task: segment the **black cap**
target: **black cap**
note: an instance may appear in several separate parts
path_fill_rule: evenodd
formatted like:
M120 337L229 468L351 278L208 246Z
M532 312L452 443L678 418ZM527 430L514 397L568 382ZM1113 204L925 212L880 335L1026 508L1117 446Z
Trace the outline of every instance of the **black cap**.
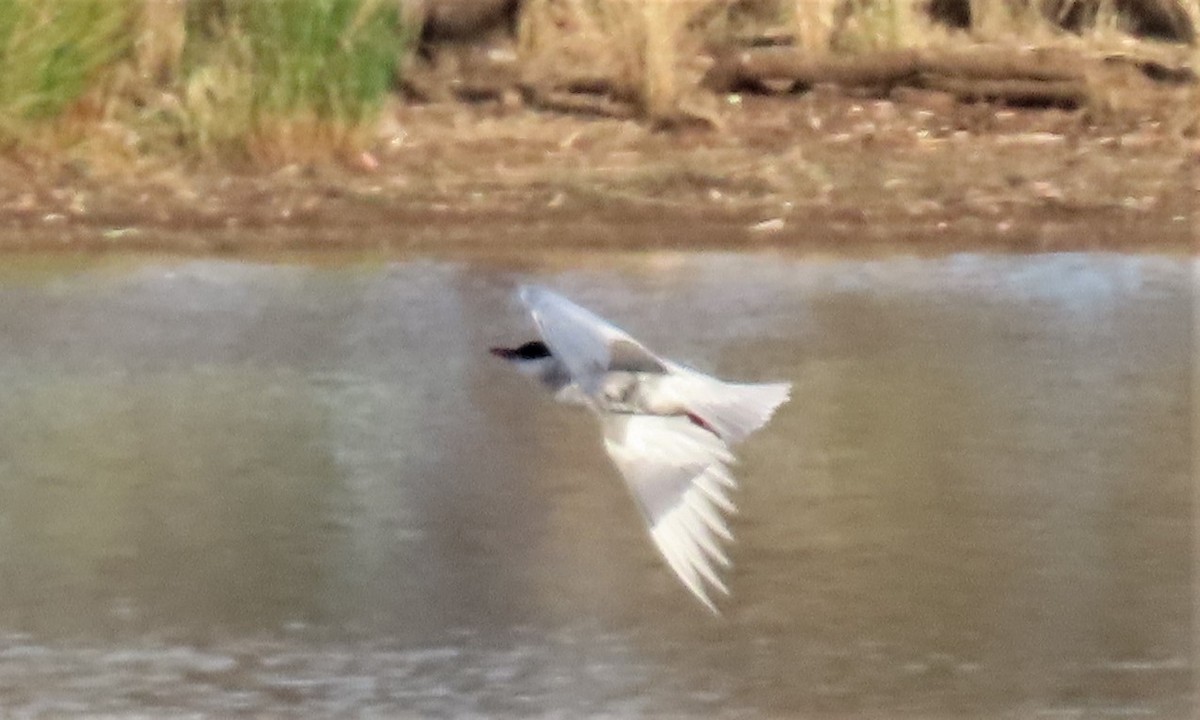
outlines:
M530 341L516 348L493 347L489 351L495 356L511 360L533 360L548 357L552 354L543 341Z

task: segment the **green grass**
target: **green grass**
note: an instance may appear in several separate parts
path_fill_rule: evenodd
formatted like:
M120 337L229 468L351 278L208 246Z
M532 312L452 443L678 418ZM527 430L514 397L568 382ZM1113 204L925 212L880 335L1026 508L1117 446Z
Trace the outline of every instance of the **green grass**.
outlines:
M137 152L175 151L259 159L272 163L336 156L362 148L395 83L398 64L412 46L413 34L401 27L397 0L190 0L177 12L147 12L158 0L0 0L0 149L97 141L79 128L81 116L117 121L141 138ZM182 38L165 76L149 77L139 71L139 54L153 38Z
M29 130L33 124L61 115L87 92L99 73L129 53L133 39L128 31L135 5L131 0L0 0L0 142L11 142Z
M398 4L390 0L237 0L228 4L233 22L238 23L245 34L254 66L252 86L257 111L267 114L314 113L318 118L359 123L375 115L392 86L402 41L399 33Z
M239 152L271 163L349 150L360 141L359 136L374 123L395 82L397 65L411 40L400 25L398 4L390 0L205 0L189 12L182 90L186 136L201 149Z

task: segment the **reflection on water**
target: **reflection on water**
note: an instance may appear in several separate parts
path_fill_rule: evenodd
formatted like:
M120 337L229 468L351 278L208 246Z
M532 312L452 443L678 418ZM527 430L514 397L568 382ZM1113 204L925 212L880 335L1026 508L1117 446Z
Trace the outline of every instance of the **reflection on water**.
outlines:
M661 714L960 717L1192 716L1191 261L1090 255L832 261L756 256L665 256L596 259L559 272L426 262L318 267L192 262L3 274L0 291L0 707L34 716L151 712L494 715ZM529 331L510 291L536 278L613 318L664 354L734 379L794 381L793 401L744 448L731 588L722 619L711 618L663 569L587 415L551 404L482 351Z

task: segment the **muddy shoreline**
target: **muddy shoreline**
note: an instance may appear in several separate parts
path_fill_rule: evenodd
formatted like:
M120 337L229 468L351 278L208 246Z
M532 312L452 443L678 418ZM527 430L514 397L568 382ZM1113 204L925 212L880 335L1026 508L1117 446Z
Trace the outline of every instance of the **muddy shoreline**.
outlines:
M1171 115L1096 120L1080 112L1020 110L956 104L930 93L885 100L815 92L798 99L730 96L717 130L657 130L636 122L536 113L494 105L397 106L389 115L374 151L352 161L357 169L295 167L233 174L214 168L182 169L146 161L132 171L85 162L0 163L0 252L138 252L247 255L326 251L442 255L594 250L766 249L852 253L896 250L905 252L1110 250L1185 253L1195 250L1197 197L1200 192L1200 143L1170 122Z

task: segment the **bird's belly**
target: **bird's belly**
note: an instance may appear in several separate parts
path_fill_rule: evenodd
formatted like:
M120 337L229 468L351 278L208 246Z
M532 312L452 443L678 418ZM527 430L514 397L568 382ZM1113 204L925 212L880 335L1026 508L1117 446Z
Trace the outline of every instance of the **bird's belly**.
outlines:
M585 392L577 384L571 383L561 387L555 394L555 400L566 405L581 406L587 406L589 403L589 399Z
M662 375L647 373L611 372L605 377L601 384L595 400L599 409L609 412L655 415L676 415L686 411L670 394L661 392Z

